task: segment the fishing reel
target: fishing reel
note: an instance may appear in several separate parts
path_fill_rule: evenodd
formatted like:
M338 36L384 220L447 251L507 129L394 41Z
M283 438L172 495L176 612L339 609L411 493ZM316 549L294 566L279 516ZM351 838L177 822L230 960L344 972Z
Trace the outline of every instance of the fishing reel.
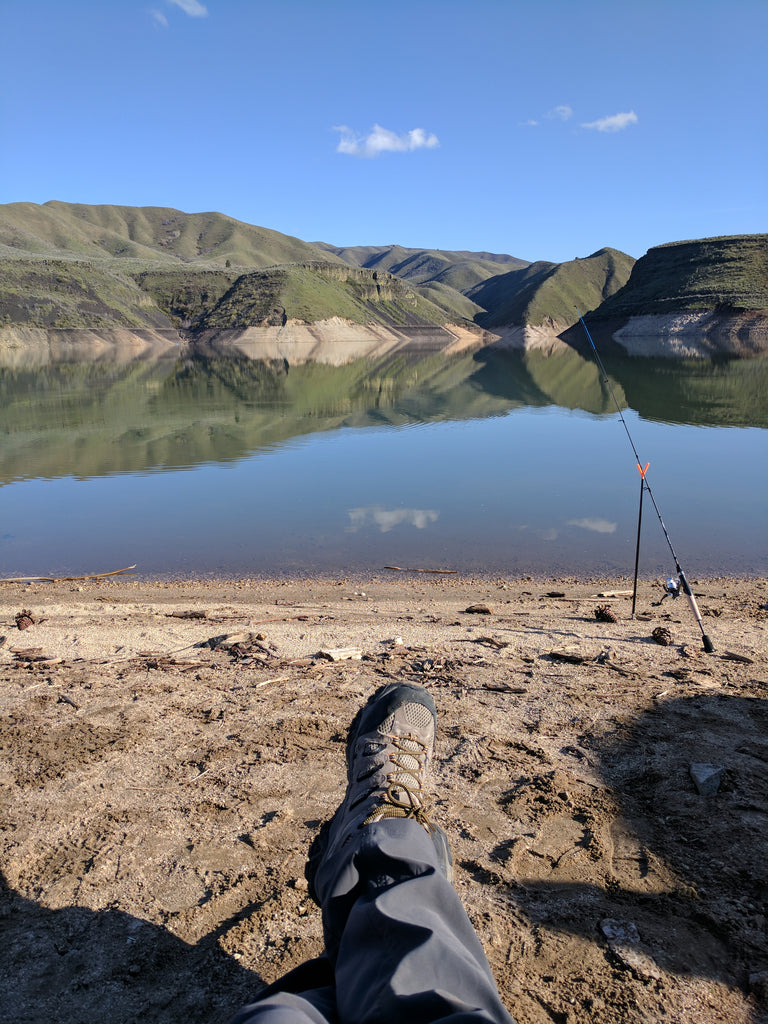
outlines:
M680 582L678 578L670 577L664 582L664 590L665 592L662 598L670 596L675 600L680 594Z
M663 587L664 593L659 601L652 604L659 607L665 598L672 596L673 600L680 596L680 588L681 586L679 578L671 577L664 582Z

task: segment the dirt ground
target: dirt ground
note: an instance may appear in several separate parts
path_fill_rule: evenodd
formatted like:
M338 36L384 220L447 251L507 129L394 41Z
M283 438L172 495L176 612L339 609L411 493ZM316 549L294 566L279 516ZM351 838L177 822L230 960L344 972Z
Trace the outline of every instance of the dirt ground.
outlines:
M503 998L519 1024L649 1022L754 1024L765 1022L768 781L768 586L764 580L693 580L714 654L708 654L685 598L663 600L660 581L643 581L635 620L627 596L598 597L599 592L629 588L626 580L486 580L383 571L377 578L332 580L167 582L125 579L0 585L0 880L0 1004L8 1022L222 1024L264 985L322 949L319 911L309 898L303 869L309 844L344 792L344 737L353 714L370 693L389 680L414 680L430 688L438 705L439 733L433 774L434 818L445 827L453 848L457 889L485 947ZM362 656L333 661L319 652L350 647ZM595 619L600 604L609 604L618 622ZM670 632L667 646L651 637L659 625Z

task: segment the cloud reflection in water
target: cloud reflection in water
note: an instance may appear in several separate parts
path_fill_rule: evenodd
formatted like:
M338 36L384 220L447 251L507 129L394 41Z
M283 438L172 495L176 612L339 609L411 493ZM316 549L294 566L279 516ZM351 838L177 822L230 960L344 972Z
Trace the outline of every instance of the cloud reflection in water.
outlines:
M410 525L422 530L439 518L439 511L427 509L386 509L378 505L351 509L348 513L350 520L349 532L356 532L370 523L378 527L382 533L387 533L395 527L402 524Z
M575 519L569 520L567 525L574 526L590 531L598 533L607 534L614 533L617 529L618 523L598 518L588 518Z

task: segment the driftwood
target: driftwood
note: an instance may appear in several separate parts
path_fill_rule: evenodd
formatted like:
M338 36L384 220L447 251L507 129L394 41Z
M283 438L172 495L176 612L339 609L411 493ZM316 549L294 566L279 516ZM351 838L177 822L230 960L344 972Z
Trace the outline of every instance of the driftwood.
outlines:
M398 571L415 572L437 574L457 574L458 570L436 569L417 568L409 567L401 567L392 565L388 565L383 568L392 571Z
M485 683L480 688L488 691L518 694L524 694L528 692L528 688L524 686L517 686L508 684L503 682L497 683Z
M734 652L726 651L720 656L722 660L727 660L745 664L754 664L753 660L747 657Z
M47 576L31 576L0 579L0 583L43 582L62 582L92 580L119 575L136 568L136 564L127 567L107 572L78 576L51 577Z
M587 655L575 650L550 650L549 657L556 661L561 661L573 664L582 664L591 659Z
M345 660L362 660L362 650L355 648L336 648L334 649L323 649L317 652L317 657L334 662Z

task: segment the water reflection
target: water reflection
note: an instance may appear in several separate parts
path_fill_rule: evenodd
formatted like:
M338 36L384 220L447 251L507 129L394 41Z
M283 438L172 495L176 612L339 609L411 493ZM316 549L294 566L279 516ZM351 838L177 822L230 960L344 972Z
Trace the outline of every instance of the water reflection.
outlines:
M381 533L387 533L397 526L405 524L410 525L418 529L424 529L439 518L439 511L432 509L387 509L380 506L374 506L367 508L357 508L349 510L350 532L356 532L370 523L376 524Z
M567 521L569 526L575 526L593 532L601 534L610 534L615 533L618 525L617 523L598 518L581 518Z
M0 494L4 501L0 551L8 572L92 569L94 557L105 564L138 561L145 571L275 571L276 567L352 568L413 559L468 569L564 571L628 563L636 513L637 491L630 452L615 423L613 399L594 362L569 349L551 354L480 349L452 353L426 343L396 346L372 358L293 361L276 353L175 350L156 356L110 361L50 361L37 367L0 366ZM768 419L768 360L674 362L613 356L604 360L617 398L630 416L644 420L640 452L652 461L653 485L672 531L675 517L662 487L678 497L681 521L709 561L702 568L733 569L737 542L740 572L764 560L765 480L753 471L765 453ZM705 439L687 426L761 429L718 431Z
M3 437L0 483L28 478L72 475L81 478L124 472L133 473L237 460L315 432L502 416L518 408L553 406L600 415L614 413L612 398L594 363L571 350L551 355L483 350L450 356L405 348L376 360L357 359L341 366L310 362L289 365L284 359L258 360L237 356L211 358L190 353L118 364L71 362L26 369L0 367L0 433ZM768 359L722 363L613 359L607 365L618 401L646 418L666 423L768 427Z

